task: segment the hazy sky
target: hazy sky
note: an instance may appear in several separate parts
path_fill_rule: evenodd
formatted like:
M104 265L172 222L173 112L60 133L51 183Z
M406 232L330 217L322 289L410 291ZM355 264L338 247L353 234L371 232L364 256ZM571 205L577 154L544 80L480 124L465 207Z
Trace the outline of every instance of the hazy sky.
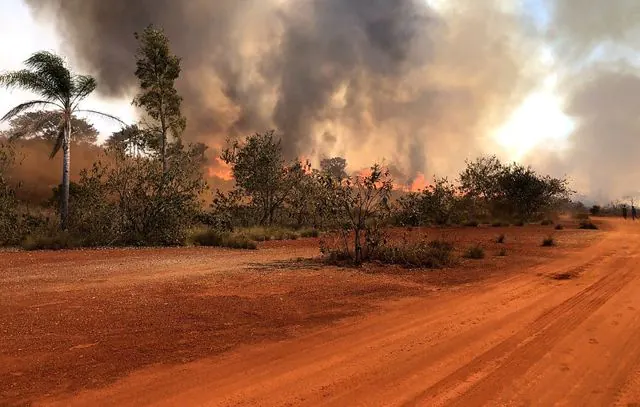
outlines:
M54 26L44 21L35 21L28 8L22 0L0 0L0 37L11 40L4 41L0 47L0 71L22 69L22 62L34 52L41 50L48 50L60 53L61 41L55 30ZM85 106L91 109L104 111L117 116L126 122L131 122L135 121L134 114L129 101L117 100L109 100L93 95L86 101ZM19 91L10 92L5 89L0 89L0 117L16 104L32 99L33 95ZM91 118L98 129L105 134L109 134L120 127L111 121ZM0 124L1 127L7 124Z

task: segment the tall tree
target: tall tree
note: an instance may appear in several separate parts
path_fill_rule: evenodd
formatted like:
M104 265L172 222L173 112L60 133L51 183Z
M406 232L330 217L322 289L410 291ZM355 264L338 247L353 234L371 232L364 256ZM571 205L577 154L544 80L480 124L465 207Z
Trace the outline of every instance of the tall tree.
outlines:
M60 207L61 227L65 231L68 226L69 200L70 151L73 128L73 115L78 114L93 114L109 118L122 123L119 119L113 116L93 110L82 110L79 106L82 101L95 90L97 84L95 79L91 76L72 73L63 59L59 56L49 52L42 51L34 54L24 62L26 69L0 74L0 85L9 89L20 88L36 93L41 98L19 104L4 115L0 121L9 120L27 111L37 109L41 110L48 109L57 115L56 124L57 134L51 154L51 159L62 149L63 153L62 190ZM51 116L44 115L30 125L33 131L50 125Z
M347 164L345 159L341 157L334 157L332 158L326 158L321 160L320 165L321 171L329 175L338 181L341 181L347 177L346 168Z
M305 174L304 168L300 162L286 163L282 153L281 142L277 139L274 130L263 133L257 133L248 137L243 143L236 141L228 144L221 154L221 159L230 166L236 182L236 187L240 189L251 198L253 204L259 208L261 213L260 223L268 225L272 224L275 213L282 205L293 189L300 181Z
M167 170L167 145L169 135L179 139L186 127L186 120L181 113L181 105L182 99L175 88L175 81L180 77L180 58L171 53L168 39L162 30L149 25L141 34L136 33L135 37L139 42L139 47L136 54L136 70L135 74L139 80L141 90L134 100L134 105L144 109L152 123L148 123L149 130L159 138L160 150L164 174Z
M30 111L17 116L10 120L10 127L6 134L10 138L40 139L55 144L59 134L58 124L60 120L59 113L55 111ZM73 130L71 137L71 141L75 143L96 143L98 134L97 129L85 119L74 116L71 119L71 126Z

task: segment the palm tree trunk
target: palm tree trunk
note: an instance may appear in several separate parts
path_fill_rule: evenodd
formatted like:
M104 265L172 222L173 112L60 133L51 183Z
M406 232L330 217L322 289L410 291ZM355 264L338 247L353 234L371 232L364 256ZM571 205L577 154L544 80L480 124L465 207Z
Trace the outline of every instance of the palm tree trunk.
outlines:
M70 180L69 176L70 170L70 155L71 133L71 121L69 117L65 126L65 132L63 144L63 163L61 200L60 204L61 228L65 232L68 228L69 207L70 185Z

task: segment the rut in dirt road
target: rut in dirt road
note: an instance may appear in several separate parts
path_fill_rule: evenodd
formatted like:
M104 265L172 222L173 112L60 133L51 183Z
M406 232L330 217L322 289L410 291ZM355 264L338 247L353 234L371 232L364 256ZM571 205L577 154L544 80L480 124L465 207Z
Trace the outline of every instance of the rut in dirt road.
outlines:
M636 311L640 309L640 232L633 225L612 222L613 228L601 242L586 250L525 271L514 277L466 291L444 293L440 296L402 302L384 312L340 324L307 336L268 345L250 347L223 357L198 362L178 368L158 368L139 375L135 374L107 388L83 393L61 401L60 405L136 405L279 406L283 405L328 406L410 406L551 405L559 402L568 405L628 405L640 400L640 318ZM575 277L565 281L553 280L558 273Z

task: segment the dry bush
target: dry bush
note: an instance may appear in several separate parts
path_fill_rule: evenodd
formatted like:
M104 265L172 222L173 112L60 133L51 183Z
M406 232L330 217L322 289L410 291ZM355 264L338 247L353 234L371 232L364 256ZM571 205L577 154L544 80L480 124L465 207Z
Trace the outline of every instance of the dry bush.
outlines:
M236 249L242 249L253 250L257 249L257 245L254 241L250 240L244 236L231 233L218 231L211 229L193 230L186 240L188 245L212 247L222 247Z

